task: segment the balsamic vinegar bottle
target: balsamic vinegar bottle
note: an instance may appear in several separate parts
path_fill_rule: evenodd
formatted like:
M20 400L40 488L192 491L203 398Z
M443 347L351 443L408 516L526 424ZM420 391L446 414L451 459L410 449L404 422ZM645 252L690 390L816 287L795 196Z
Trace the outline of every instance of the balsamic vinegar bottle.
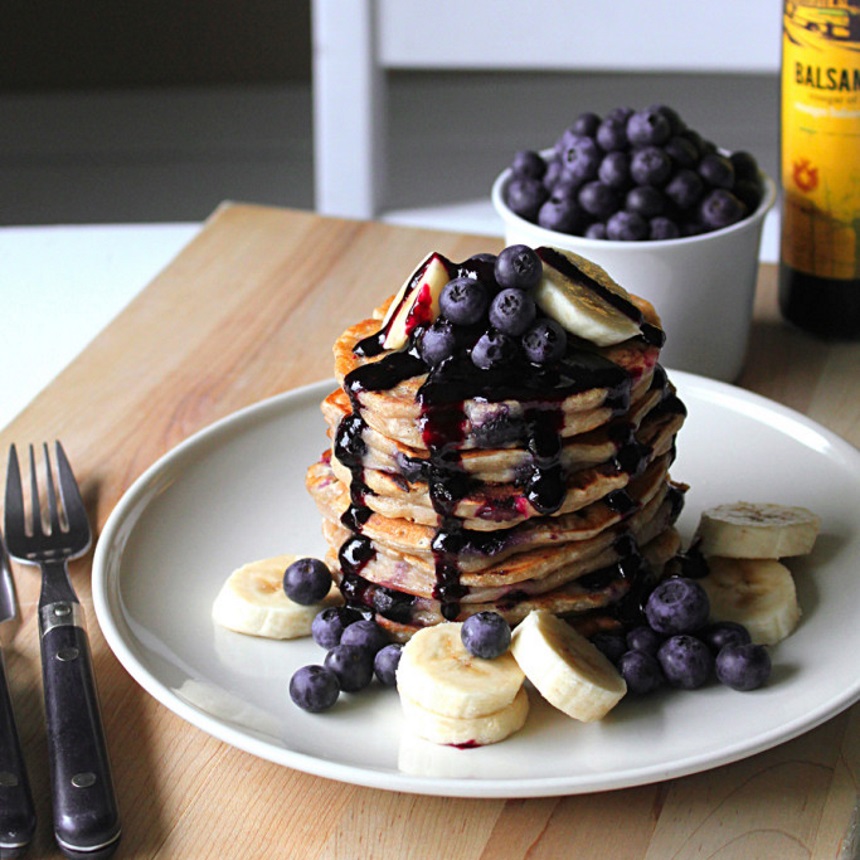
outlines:
M781 176L783 189L779 286L779 301L783 317L805 330L828 338L860 339L860 0L784 0L781 97Z

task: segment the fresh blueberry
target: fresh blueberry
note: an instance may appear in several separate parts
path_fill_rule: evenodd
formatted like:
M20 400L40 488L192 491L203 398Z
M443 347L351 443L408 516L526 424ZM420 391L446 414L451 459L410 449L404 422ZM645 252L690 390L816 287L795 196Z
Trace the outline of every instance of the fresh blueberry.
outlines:
M289 686L289 693L292 700L299 707L307 711L315 713L321 712L333 706L339 695L340 690L336 676L331 671L320 665L309 665L298 669L292 676Z
M736 181L745 180L759 182L759 167L757 161L754 156L744 150L740 150L732 153L729 157L733 167Z
M537 216L537 224L546 229L567 234L578 234L587 223L587 216L576 198L571 196L554 194L541 207Z
M585 181L595 177L603 154L593 138L583 135L578 135L571 139L561 155L565 173Z
M522 337L522 344L523 350L528 360L536 364L542 365L551 363L561 358L565 354L567 345L567 336L562 326L554 320L549 318L542 318L529 329Z
M732 193L724 189L716 189L708 194L702 202L699 211L703 223L708 227L715 229L726 227L743 219L747 213L743 203Z
M496 295L490 305L489 314L490 323L499 331L505 334L516 336L520 335L527 330L534 320L536 315L536 305L531 295L519 289L507 288Z
M600 631L591 636L590 641L616 666L623 655L628 649L627 648L625 637L622 633L610 631Z
M695 205L701 198L705 189L704 182L698 173L688 168L682 168L676 172L666 185L664 191L667 197L680 209L688 209Z
M600 240L604 240L608 238L605 222L592 222L586 229L583 235L587 238Z
M716 188L731 189L735 181L734 168L730 158L718 153L709 153L700 160L698 167L698 171L702 178L711 186Z
M518 176L531 178L541 180L545 174L547 167L546 163L539 153L532 150L521 150L515 154L511 167L513 173Z
M665 637L647 625L640 625L631 629L626 636L626 645L629 650L643 651L654 656L657 652Z
M362 617L356 611L344 606L335 607L328 607L319 612L312 621L311 630L311 635L314 641L321 647L328 650L340 643L343 632L349 624L353 623Z
M763 194L763 189L759 180L740 179L735 182L732 192L743 204L748 212L752 212L756 210L761 202Z
M645 695L661 687L665 680L660 664L655 656L644 651L636 650L629 650L620 657L618 663L619 670L626 683L628 691L636 695Z
M507 621L499 613L488 611L483 611L469 617L464 621L461 630L461 639L464 646L469 653L477 657L485 659L493 659L499 657L507 651L511 641L511 630Z
M666 207L666 201L662 192L653 186L639 185L629 190L625 198L625 207L627 211L637 213L648 220L663 213Z
M709 625L696 633L711 649L715 656L725 645L748 644L751 640L750 634L744 626L738 623L729 621L719 621Z
M682 234L676 222L669 218L664 216L658 216L649 220L649 239L658 241L676 239Z
M516 353L516 343L508 336L493 329L482 334L471 350L471 360L479 369L488 370L502 366L510 362Z
M669 140L664 146L664 150L676 166L683 168L692 168L697 164L699 157L699 151L697 147L690 139L677 135Z
M570 128L574 134L592 137L594 136L601 120L597 114L592 112L582 112L573 123Z
M676 110L664 104L654 104L647 109L651 111L657 112L663 115L669 124L671 135L676 135L686 127L684 122Z
M402 652L402 645L399 643L389 643L376 653L373 664L376 676L383 685L390 687L396 686L396 672Z
M578 198L580 204L586 212L598 219L605 219L618 209L618 194L613 188L599 180L594 180L584 184L579 191Z
M696 689L706 683L710 676L714 666L714 658L706 644L697 638L686 634L682 634L669 637L661 646L657 654L658 661L669 684L684 689Z
M626 126L627 118L623 117L608 116L603 119L595 133L596 140L600 147L606 152L626 149L628 145Z
M353 645L364 649L374 655L389 642L389 637L385 630L374 621L369 619L362 619L350 625L344 630L341 640L341 645Z
M649 231L649 225L646 219L637 213L627 212L622 210L613 214L606 222L606 238L615 241L639 241L647 238Z
M710 604L707 593L697 581L682 577L674 577L663 581L656 586L647 599L645 607L645 615L650 626L659 633L670 635L680 633L691 633L703 627L707 622L710 610Z
M622 150L614 150L605 155L598 169L598 178L604 183L613 188L622 189L630 185L629 162L629 156L627 152Z
M542 181L543 186L547 191L551 191L555 186L563 170L563 165L559 157L551 157L547 164L547 168Z
M662 148L654 146L644 146L634 151L631 157L630 166L630 173L634 182L641 185L663 186L670 177L672 172L672 161Z
M530 290L537 286L542 276L542 264L540 259L533 249L523 244L516 244L504 248L499 254L496 260L494 271L496 281L501 288L507 288L523 290Z
M513 177L506 187L505 196L505 201L510 209L516 214L525 219L532 221L536 218L537 213L543 203L547 199L548 191L540 180L530 177Z
M632 146L659 145L667 142L672 132L672 127L667 117L658 110L649 108L645 110L633 112L627 122L626 129L628 140Z
M456 347L456 334L450 321L438 317L430 327L425 330L420 340L419 351L422 358L429 366L434 367L453 354Z
M283 588L285 593L290 600L301 605L311 605L320 601L326 596L331 588L332 580L331 573L325 563L318 559L312 558L301 558L291 563L286 570L283 577Z
M374 670L374 656L364 648L353 645L338 644L327 652L323 666L335 675L340 690L344 692L356 692L366 687L372 679Z
M488 303L488 292L481 282L471 278L459 277L447 283L440 294L439 305L441 313L451 322L457 325L470 325L479 321L485 313Z
M766 647L760 644L747 643L743 644L729 644L724 646L717 655L715 663L716 676L720 682L736 690L747 691L756 689L764 684L770 676L772 668L770 656Z

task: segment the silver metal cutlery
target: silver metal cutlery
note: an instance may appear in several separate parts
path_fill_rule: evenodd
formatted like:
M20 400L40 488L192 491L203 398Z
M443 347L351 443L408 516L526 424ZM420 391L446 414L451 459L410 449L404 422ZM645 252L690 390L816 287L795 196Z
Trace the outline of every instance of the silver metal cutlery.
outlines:
M5 497L5 531L9 554L20 562L41 566L42 577L39 607L39 623L43 686L51 779L55 840L65 855L72 857L105 857L115 849L120 837L120 822L95 683L90 649L82 608L69 579L67 562L85 553L91 542L91 532L83 500L62 446L57 441L55 451L58 485L55 481L48 445L43 445L45 507L41 502L34 447L29 448L30 484L28 517L17 452L14 445L10 449Z

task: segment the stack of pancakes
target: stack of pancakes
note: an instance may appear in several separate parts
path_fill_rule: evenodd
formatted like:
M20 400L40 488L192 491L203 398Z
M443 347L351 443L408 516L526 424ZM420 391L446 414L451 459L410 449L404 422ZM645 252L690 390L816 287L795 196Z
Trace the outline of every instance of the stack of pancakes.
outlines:
M414 349L384 350L379 335L385 304L370 318L347 329L333 346L338 386L321 404L333 444L307 472L307 486L322 515L329 562L347 602L373 617L401 641L421 627L493 609L515 625L532 609L545 608L589 627L611 623L680 549L674 524L682 508L684 487L669 480L676 436L686 413L658 360L660 345L640 336L603 348L571 336L562 366L538 371L533 365L478 372L464 355L435 368L427 367ZM649 304L632 297L650 326L659 329L659 319Z

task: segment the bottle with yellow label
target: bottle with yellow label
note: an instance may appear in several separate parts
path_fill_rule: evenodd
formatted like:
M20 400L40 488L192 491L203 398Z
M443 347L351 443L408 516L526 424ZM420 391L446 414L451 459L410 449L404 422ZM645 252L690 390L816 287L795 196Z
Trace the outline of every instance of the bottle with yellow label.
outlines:
M781 135L782 212L779 299L784 317L804 329L826 337L860 339L860 0L785 0L783 20Z

